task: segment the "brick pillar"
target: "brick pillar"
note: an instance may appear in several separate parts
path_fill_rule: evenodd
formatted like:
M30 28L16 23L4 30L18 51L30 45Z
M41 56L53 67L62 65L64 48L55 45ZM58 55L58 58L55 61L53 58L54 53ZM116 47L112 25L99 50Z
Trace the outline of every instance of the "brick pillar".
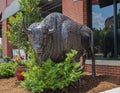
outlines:
M71 18L77 22L79 22L79 23L87 25L87 4L86 0L75 2L74 2L71 0L62 0L62 10L63 14Z
M4 21L2 24L2 45L3 53L3 57L6 56L12 57L12 47L8 42L6 35L7 27L7 21Z
M6 36L7 26L7 20L6 20L2 22L2 44L3 54L3 58L4 56L8 56L12 57L12 48L10 44L9 44ZM2 11L4 14L3 10L4 12L5 8L14 0L0 0L0 3L2 3ZM12 10L11 9L11 11L12 11Z

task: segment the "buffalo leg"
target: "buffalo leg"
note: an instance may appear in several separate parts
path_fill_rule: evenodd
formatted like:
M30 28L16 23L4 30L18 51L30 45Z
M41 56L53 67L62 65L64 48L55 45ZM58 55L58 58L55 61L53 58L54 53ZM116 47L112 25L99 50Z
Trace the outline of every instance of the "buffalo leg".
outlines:
M85 54L82 58L82 66L85 66L86 56Z
M91 51L92 63L92 77L95 77L96 76L95 65L95 56L93 47L91 47Z
M82 72L84 72L85 65L86 55L82 56L80 58L80 66L82 66Z
M92 77L95 77L96 76L95 65L95 59L96 58L92 57Z
M86 55L82 55L84 56L80 56L80 66L83 66L82 71L83 72L84 72L85 64ZM78 85L79 87L82 83L82 81L81 77L78 81Z

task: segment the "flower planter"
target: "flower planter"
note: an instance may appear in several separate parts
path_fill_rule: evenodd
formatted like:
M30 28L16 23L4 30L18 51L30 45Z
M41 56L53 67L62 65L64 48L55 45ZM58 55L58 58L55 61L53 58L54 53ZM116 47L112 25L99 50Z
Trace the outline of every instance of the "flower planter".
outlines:
M10 60L9 58L4 58L4 62L8 63Z
M26 66L17 66L16 69L16 77L19 81L23 81L24 79L24 75L23 77L22 72L25 72L27 70Z

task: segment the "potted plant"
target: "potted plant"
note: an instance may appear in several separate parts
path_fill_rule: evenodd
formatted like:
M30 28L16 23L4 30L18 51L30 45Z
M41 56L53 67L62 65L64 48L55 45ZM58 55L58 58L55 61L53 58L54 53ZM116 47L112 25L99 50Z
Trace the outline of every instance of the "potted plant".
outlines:
M21 74L27 70L27 67L23 65L19 65L17 66L16 67L16 78L21 81L22 80L24 80L24 76Z
M16 78L21 81L24 80L24 76L21 74L27 70L27 68L25 62L27 61L25 61L23 56L15 56L17 57L13 60L17 63L16 70Z
M8 62L7 63L9 62L11 58L7 56L4 56L3 58L4 62Z

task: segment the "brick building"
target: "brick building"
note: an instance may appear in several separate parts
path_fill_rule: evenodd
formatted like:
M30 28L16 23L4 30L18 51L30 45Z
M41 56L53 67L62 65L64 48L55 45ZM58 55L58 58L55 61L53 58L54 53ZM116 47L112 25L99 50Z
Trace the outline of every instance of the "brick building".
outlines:
M84 1L74 2L71 0L56 0L55 2L51 2L50 5L45 6L47 7L46 8L49 6L49 9L53 7L52 5L58 4L59 3L60 4L61 2L61 5L57 7L56 7L53 9L48 11L48 13L50 13L56 11L62 12L63 14L68 16L74 20L80 23L88 25L90 28L92 23L91 22L92 18L91 20L91 9L90 11L91 7L90 9L91 0ZM5 34L7 30L7 20L5 20L1 23L2 29L2 38L3 52L3 56L8 56L12 57L12 48L10 44L9 44L7 39L5 35ZM3 14L5 10L7 6L8 6L15 0L0 0L0 12L1 10ZM45 0L41 0L41 6L43 6L47 3L49 4L49 2ZM43 10L44 11L45 11L44 7ZM56 3L57 1L58 3ZM88 18L89 16L89 20Z
M48 2L48 0L41 0L42 12L43 16L45 16L50 13L52 12L59 11L57 12L61 12L65 15L68 16L74 20L82 24L84 24L90 27L91 29L92 27L92 0L52 0L55 2ZM120 77L120 63L118 62L117 61L114 65L114 62L111 62L111 65L109 62L105 62L108 64L104 64L103 65L104 61L99 61L97 62L96 60L96 72L98 73L110 75ZM5 34L7 30L7 20L5 20L0 24L2 27L2 38L3 52L3 56L11 56L12 58L12 47L8 42L7 38L6 38ZM15 0L0 0L0 12L1 10L3 14L5 10L8 5L13 1ZM113 4L113 0L99 0L99 1L100 6L103 7L107 5L109 5ZM87 62L85 69L86 71L91 72L91 62ZM93 3L97 3L98 1L98 0L93 0ZM118 1L120 0L116 0L114 1Z
M2 40L3 52L3 56L11 56L12 58L12 48L10 44L9 44L5 34L7 30L7 20L6 20L1 23L2 29ZM13 0L0 0L0 12L1 10L3 14L6 8Z

